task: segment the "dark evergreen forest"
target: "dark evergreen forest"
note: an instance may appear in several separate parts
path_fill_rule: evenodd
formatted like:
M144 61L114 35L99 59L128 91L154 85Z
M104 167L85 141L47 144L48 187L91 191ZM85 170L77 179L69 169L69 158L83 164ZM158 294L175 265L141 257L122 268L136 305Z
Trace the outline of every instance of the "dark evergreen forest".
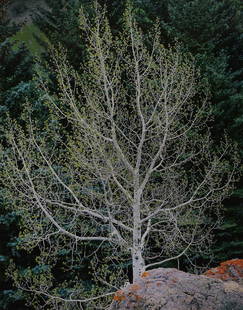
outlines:
M161 40L165 46L173 46L179 42L185 52L192 54L204 80L208 85L213 118L209 125L217 147L226 133L233 142L237 144L237 151L243 164L243 5L241 0L133 0L133 10L138 24L146 34L157 20L161 33ZM57 140L72 134L72 129L65 122L56 124L50 116L51 112L46 105L42 89L38 87L37 72L47 76L50 90L55 93L56 77L52 62L50 45L57 48L61 44L67 51L68 60L77 72L86 59L85 36L80 35L79 20L79 11L81 5L92 14L91 1L85 0L48 0L48 7L43 6L31 11L32 15L27 25L21 22L15 24L15 17L26 13L28 1L20 1L14 12L15 16L7 14L10 1L2 1L0 3L0 139L3 146L0 150L1 155L0 170L4 160L4 154L8 152L7 135L12 123L16 123L25 130L27 126L27 112L30 108L35 123L44 136L49 137L56 130ZM9 310L33 309L33 305L44 304L44 299L37 300L27 292L18 289L13 281L26 274L32 279L51 278L54 284L60 288L58 292L62 297L69 296L68 288L61 288L61 283L83 282L88 289L92 287L88 266L89 262L88 256L80 265L79 255L74 255L71 250L57 251L55 261L51 267L38 260L39 249L21 248L23 226L20 212L14 210L13 206L15 202L11 200L1 176L0 179L0 309ZM228 259L243 258L243 187L242 168L239 168L239 180L231 196L225 200L221 212L222 219L220 225L215 231L211 250L206 254L194 252L187 256L183 256L177 261L168 263L167 267L178 267L184 271L200 272ZM98 0L99 4L106 8L112 31L118 33L122 24L122 17L125 7L125 1L115 0ZM105 247L96 253L100 258L108 253ZM73 267L72 271L65 272L71 263ZM93 252L93 244L86 251ZM129 275L130 266L124 266ZM27 29L23 35L23 28ZM58 150L61 151L61 142Z

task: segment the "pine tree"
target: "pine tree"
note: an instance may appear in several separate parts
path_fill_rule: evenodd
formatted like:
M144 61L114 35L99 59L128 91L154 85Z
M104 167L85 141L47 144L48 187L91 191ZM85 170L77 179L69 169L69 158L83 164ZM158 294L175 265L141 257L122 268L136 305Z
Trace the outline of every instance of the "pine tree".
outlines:
M211 0L189 0L175 1L169 0L167 8L168 15L166 20L161 21L162 28L166 31L170 42L178 40L184 44L185 49L193 53L202 72L209 83L212 96L212 106L214 110L215 120L212 126L215 137L219 141L225 130L230 134L231 138L237 142L239 146L239 151L243 160L243 140L241 134L243 130L243 107L242 103L243 97L243 59L241 53L243 48L242 25L242 5L240 1L236 0L213 1ZM235 193L235 197L225 202L225 217L224 222L219 233L216 237L217 242L215 252L217 262L222 259L226 259L243 256L243 250L242 243L238 242L240 229L239 226L243 219L242 213L237 212L241 207L242 196L238 195L242 187L242 180L239 184L239 189ZM225 235L236 242L238 248L237 253L229 250L229 243L224 242Z

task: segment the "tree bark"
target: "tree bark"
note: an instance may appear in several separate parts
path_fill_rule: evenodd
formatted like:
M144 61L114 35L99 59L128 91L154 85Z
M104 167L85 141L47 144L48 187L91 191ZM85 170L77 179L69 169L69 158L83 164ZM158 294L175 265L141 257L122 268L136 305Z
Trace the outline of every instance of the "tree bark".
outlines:
M145 264L144 259L142 255L142 245L141 240L142 242L141 223L141 219L140 221L141 213L139 199L137 196L136 200L137 200L133 207L133 219L134 223L133 236L132 260L133 274L133 282L136 281L144 270Z
M133 248L132 259L133 265L132 263L133 269L133 283L138 280L142 273L145 269L145 264L144 260L142 256L142 251L141 246L138 246Z

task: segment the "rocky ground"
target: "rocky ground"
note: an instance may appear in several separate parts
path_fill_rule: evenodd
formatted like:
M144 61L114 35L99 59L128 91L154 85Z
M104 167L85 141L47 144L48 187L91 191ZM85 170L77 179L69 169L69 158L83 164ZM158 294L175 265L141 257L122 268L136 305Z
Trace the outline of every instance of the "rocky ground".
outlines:
M195 275L187 273L171 268L160 268L144 272L139 280L135 283L128 286L124 289L117 292L114 297L110 310L126 310L124 309L141 310L243 310L243 287L241 284L243 268L243 260L234 260L226 262L217 269L215 268L204 275ZM226 275L224 276L224 271Z

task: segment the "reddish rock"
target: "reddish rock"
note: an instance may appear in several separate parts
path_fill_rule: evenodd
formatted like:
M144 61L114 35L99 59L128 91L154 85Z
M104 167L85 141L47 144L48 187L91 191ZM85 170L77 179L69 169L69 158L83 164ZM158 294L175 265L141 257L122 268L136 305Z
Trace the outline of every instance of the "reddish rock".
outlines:
M212 278L202 275L195 275L183 272L176 269L168 268L160 268L148 271L142 274L140 279L136 282L119 291L115 294L113 302L110 307L110 310L123 310L127 309L134 310L217 310L243 310L243 287L238 283L234 281L228 281L226 282L216 278Z
M220 279L224 281L227 281L232 280L237 282L243 284L243 259L233 259L221 263L220 266L211 269L205 272L204 275L209 277L211 278Z

